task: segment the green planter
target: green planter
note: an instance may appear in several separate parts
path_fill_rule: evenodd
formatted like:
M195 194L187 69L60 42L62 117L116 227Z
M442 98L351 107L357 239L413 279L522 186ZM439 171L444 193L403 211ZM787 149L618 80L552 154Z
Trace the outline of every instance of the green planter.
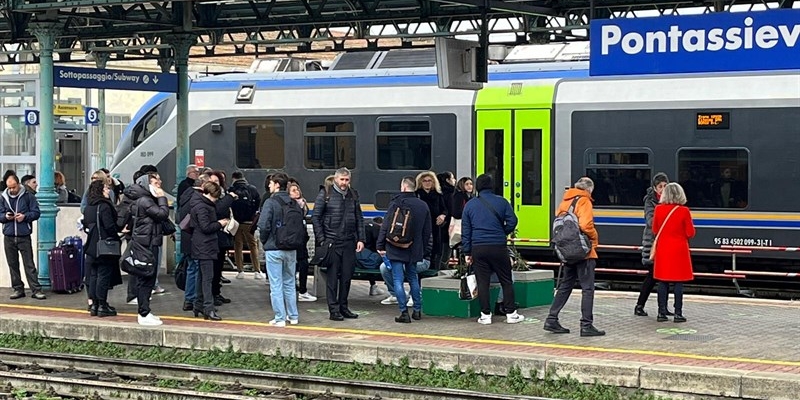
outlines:
M527 308L548 305L552 304L554 293L554 286L553 271L545 270L530 270L528 271L513 271L515 299L520 308Z
M468 300L459 300L460 280L447 276L424 278L422 291L423 303L423 311L425 315L434 316L448 316L460 318L477 318L480 314L480 307L478 299ZM493 309L495 301L499 293L500 289L498 284L492 284L490 287L490 308Z

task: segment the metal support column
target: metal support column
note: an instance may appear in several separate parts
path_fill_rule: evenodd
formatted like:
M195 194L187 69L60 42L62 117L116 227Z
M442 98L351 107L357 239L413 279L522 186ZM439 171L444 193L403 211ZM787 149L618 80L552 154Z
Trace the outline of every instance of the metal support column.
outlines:
M177 185L184 177L186 166L190 164L190 148L188 123L189 119L188 94L189 90L188 63L189 50L196 41L196 36L189 34L177 34L168 37L168 41L173 47L173 54L175 62L175 68L178 78L177 109L176 156L176 185L173 189L173 194L177 194Z
M38 222L38 235L37 242L39 282L43 288L50 289L48 250L55 246L56 220L58 209L55 205L57 198L54 182L55 142L55 137L53 129L53 97L54 93L53 82L53 51L56 39L61 30L58 24L54 22L36 22L31 24L31 31L37 37L40 55L40 78L39 82L40 96L39 103L40 107L39 156L40 172L38 170L39 190L36 196L40 204L41 217Z
M99 153L98 168L107 168L107 153L106 136L107 132L106 121L106 116L105 89L100 89L98 89L98 101L99 119L98 123L99 127L99 140L100 144L99 149ZM109 58L109 53L103 52L99 52L94 54L96 66L99 69L105 69Z

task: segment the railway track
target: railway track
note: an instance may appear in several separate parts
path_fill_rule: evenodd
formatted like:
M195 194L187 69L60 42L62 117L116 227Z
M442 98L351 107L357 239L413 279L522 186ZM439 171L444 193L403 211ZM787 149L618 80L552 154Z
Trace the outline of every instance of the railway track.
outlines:
M147 362L79 355L0 349L0 388L10 383L15 388L50 390L66 398L97 399L207 399L233 400L272 399L359 399L492 400L556 400L537 397L483 393L452 389L401 385L395 384L246 370L234 370L212 367ZM205 382L207 387L198 390Z

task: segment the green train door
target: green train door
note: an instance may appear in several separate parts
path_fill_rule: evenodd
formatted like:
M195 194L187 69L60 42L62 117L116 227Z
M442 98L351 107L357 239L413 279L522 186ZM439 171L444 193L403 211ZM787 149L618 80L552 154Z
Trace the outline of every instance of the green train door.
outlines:
M550 161L550 109L517 109L515 110L477 110L476 170L478 174L487 173L493 175L495 182L495 193L509 200L519 220L518 237L522 238L550 240L550 184L551 180Z

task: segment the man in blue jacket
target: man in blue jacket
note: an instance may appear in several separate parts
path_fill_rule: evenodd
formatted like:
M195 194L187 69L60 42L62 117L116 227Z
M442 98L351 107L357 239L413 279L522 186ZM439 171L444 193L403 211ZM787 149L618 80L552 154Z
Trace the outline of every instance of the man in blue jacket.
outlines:
M392 281L401 315L394 320L399 323L410 323L411 319L420 320L422 303L420 283L417 275L418 263L424 263L424 259L428 260L429 266L432 249L432 232L431 217L427 204L415 196L416 178L408 176L401 180L401 193L393 197L381 226L376 245L379 254L391 262ZM404 244L398 244L392 238L394 224L399 225L400 230L406 230ZM409 316L407 302L404 287L404 280L408 280L413 301L413 313ZM405 210L409 215L404 218L399 215ZM403 228L400 219L407 220Z
M40 214L39 206L35 196L27 192L16 175L10 175L5 182L7 188L2 195L2 202L0 202L0 221L3 225L4 247L14 292L9 298L13 300L25 297L24 285L21 278L19 260L20 255L23 261L27 280L32 292L32 298L42 300L47 298L41 291L41 287L38 280L38 272L34 263L31 237L33 221L39 220Z
M515 231L518 221L509 202L504 198L492 193L493 179L490 174L482 174L475 180L475 189L479 193L477 198L467 202L462 215L462 250L468 264L473 264L476 276L481 315L477 322L484 325L492 324L492 317L489 302L489 286L492 273L496 273L502 288L507 323L519 323L525 318L517 313L512 280L511 263L507 248L507 236Z

